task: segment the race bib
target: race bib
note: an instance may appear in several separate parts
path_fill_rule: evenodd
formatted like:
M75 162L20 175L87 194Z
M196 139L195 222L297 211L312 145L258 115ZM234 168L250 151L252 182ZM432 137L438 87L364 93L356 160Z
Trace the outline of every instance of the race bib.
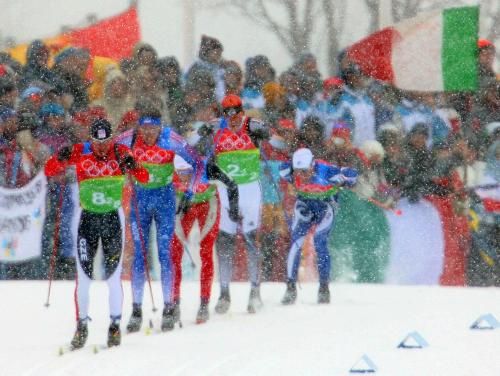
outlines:
M238 184L243 184L253 182L259 179L260 169L260 153L258 149L252 149L248 150L241 150L224 152L217 155L217 165Z

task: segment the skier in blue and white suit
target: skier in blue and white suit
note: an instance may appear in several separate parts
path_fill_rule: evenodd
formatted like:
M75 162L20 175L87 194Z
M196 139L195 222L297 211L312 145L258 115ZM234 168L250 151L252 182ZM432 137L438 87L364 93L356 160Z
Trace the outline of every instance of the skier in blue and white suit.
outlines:
M295 187L297 195L291 232L291 245L287 260L287 289L281 304L287 305L294 304L297 296L296 284L301 253L301 249L306 236L310 230L314 228L314 245L316 250L320 284L318 296L318 303L330 303L329 285L331 264L330 255L327 244L329 234L334 225L335 211L338 189L343 186L349 187L355 185L358 173L355 169L345 167L341 168L321 160L315 160L311 151L306 148L300 148L293 154L292 163L288 162L282 165L281 176L289 180Z

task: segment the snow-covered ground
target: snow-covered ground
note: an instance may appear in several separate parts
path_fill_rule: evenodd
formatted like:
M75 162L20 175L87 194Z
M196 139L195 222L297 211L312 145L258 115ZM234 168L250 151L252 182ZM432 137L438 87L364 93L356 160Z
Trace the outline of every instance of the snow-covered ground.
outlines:
M169 333L155 333L148 335L144 332L123 336L121 347L94 354L92 344L105 344L108 321L106 284L96 281L91 288L91 318L88 346L80 351L58 356L59 347L69 342L74 332L73 282L54 282L52 303L49 309L44 307L47 286L46 282L0 282L0 375L226 375L349 375L349 370L363 354L367 354L378 367L377 375L418 376L454 375L475 376L500 375L500 330L470 330L469 326L479 315L491 313L500 319L500 289L483 289L428 287L409 287L332 284L332 305L320 306L316 304L317 284L303 283L296 306L284 307L279 304L285 287L280 284L264 284L261 290L265 306L257 315L246 314L248 284L236 283L232 286L232 308L226 316L213 314L213 302L210 321L204 325L195 325L194 320L198 304L198 283L191 282L183 284L182 316L184 327ZM423 349L397 349L398 343L411 331L418 331L430 345ZM125 282L124 327L130 313L130 284ZM152 317L155 327L159 326L160 312L152 315L150 301L145 299L145 321ZM154 282L155 299L160 300L160 285ZM214 285L214 298L219 291Z

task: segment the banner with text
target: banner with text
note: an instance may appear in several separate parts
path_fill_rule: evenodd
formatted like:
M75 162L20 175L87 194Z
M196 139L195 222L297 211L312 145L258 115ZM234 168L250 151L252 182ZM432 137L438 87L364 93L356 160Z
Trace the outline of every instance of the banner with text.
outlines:
M35 178L30 181L27 185L21 188L12 189L0 188L0 262L19 262L27 260L41 256L41 242L43 226L45 215L46 185L46 178L43 173L39 173Z

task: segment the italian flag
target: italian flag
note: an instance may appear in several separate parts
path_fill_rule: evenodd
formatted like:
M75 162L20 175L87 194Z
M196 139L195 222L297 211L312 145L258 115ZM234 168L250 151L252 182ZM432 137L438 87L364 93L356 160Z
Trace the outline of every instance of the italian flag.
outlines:
M417 91L474 91L477 87L477 48L479 13L478 6L445 9L420 15L374 33L353 45L347 49L347 55L360 66L364 73L375 78L392 83L396 87L406 90Z

